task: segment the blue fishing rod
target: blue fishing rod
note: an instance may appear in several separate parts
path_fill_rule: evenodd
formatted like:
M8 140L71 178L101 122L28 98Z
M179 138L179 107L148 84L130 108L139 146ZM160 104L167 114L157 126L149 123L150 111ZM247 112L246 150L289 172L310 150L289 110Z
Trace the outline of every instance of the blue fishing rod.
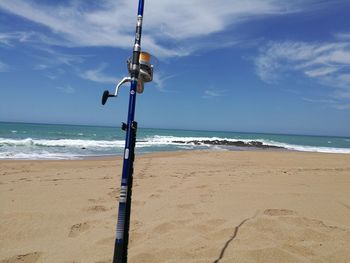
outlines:
M136 136L137 128L137 122L134 121L136 100L136 93L142 93L144 90L144 83L152 81L153 77L153 65L150 64L151 57L149 53L141 51L141 41L142 27L144 4L144 0L139 0L135 38L132 57L127 60L127 65L129 73L129 76L124 78L118 83L114 94L110 94L108 90L104 91L102 98L102 105L104 105L109 97L118 97L119 88L125 83L130 82L129 106L128 111L128 119L127 123L122 123L122 128L126 133L124 155L121 182L117 223L116 230L116 236L114 250L113 263L126 263L128 255L129 228L130 224L131 200L132 193L134 165Z

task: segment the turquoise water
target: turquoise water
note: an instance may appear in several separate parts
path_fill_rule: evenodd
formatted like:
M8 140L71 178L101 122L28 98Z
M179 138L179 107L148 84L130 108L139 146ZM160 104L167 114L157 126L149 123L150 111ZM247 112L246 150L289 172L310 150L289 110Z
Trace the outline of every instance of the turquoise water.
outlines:
M124 148L125 133L120 128L112 127L83 126L73 125L30 124L24 123L0 123L0 159L76 159L94 156L121 155ZM261 142L265 145L278 146L290 150L317 152L340 153L350 153L350 137L336 137L268 134L258 133L239 133L233 132L199 131L156 129L139 128L137 135L136 153L145 153L163 151L177 151L202 149L211 150L247 150L252 148L230 146L196 145L192 143L185 143L195 140L203 141L204 140L215 141L213 140L242 141L246 142L255 141Z

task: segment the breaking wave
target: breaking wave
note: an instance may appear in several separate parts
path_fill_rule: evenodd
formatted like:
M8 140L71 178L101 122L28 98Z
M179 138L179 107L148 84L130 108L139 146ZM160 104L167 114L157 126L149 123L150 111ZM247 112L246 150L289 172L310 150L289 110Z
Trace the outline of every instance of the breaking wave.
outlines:
M19 139L14 139L0 138L0 159L78 159L93 156L121 155L125 144L124 140L99 140L77 139L35 139L31 138ZM136 147L136 152L141 153L159 151L172 151L204 149L213 150L233 150L247 147L260 148L277 148L289 150L308 152L337 153L343 153L350 154L350 148L345 148L323 147L292 144L264 139L237 139L217 137L192 137L170 136L163 136L156 135L142 137L137 140Z

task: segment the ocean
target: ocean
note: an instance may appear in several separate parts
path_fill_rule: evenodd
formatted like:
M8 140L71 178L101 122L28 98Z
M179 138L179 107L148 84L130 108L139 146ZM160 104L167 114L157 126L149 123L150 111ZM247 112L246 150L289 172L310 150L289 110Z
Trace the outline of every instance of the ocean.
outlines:
M119 127L44 124L12 123L0 122L0 159L79 159L117 155L122 155L124 147L125 132ZM331 153L341 153L350 154L350 137L344 137L290 135L255 133L224 132L216 131L198 131L184 130L139 128L137 132L136 154L167 151L206 150L218 151L233 150L237 151L246 150L264 150L268 149Z

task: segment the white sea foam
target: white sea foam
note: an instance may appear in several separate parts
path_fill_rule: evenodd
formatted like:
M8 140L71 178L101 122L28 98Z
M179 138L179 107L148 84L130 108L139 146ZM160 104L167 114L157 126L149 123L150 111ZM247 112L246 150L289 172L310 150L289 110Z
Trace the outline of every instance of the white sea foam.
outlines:
M312 152L335 153L345 153L350 154L350 148L342 148L328 147L312 146L298 145L279 142L271 140L263 139L234 139L230 138L208 137L186 137L164 136L155 136L147 138L147 142L141 142L145 145L183 145L183 143L179 143L179 141L190 144L185 144L195 146L194 143L188 143L194 141L223 141L225 140L231 142L236 142L241 141L247 143L254 141L260 142L264 145L269 146L275 146L280 147L291 150L300 151ZM204 144L203 144L203 146L209 146Z
M10 139L0 138L0 145L11 146L35 146L58 147L80 147L78 148L86 147L84 148L91 147L101 148L120 147L124 147L124 140L114 140L110 141L104 140L93 140L63 139L49 140L28 138L24 139Z
M74 154L68 153L52 153L45 151L47 152L31 152L27 153L21 152L0 152L0 159L13 159L40 160L44 159L51 160L76 159L80 159L80 157Z
M84 156L117 154L122 152L125 144L124 140L93 140L71 139L35 139L31 138L21 139L12 139L0 138L0 159L72 159L79 158ZM334 153L345 153L350 154L350 148L319 147L313 146L298 145L285 143L264 139L238 139L214 137L191 137L169 136L161 136L158 135L141 138L137 141L136 146L142 152L150 152L159 150L180 149L186 150L197 149L223 150L230 149L230 146L220 145L214 145L204 144L203 141L225 141L233 142L242 141L246 143L257 141L267 146L273 146L282 147L289 150L313 152ZM202 144L198 145L194 144L193 141L202 141Z
M324 147L312 146L298 145L290 144L277 142L271 141L266 141L267 145L282 147L289 150L302 151L307 152L311 152L330 153L339 153L350 154L350 148L344 148Z

